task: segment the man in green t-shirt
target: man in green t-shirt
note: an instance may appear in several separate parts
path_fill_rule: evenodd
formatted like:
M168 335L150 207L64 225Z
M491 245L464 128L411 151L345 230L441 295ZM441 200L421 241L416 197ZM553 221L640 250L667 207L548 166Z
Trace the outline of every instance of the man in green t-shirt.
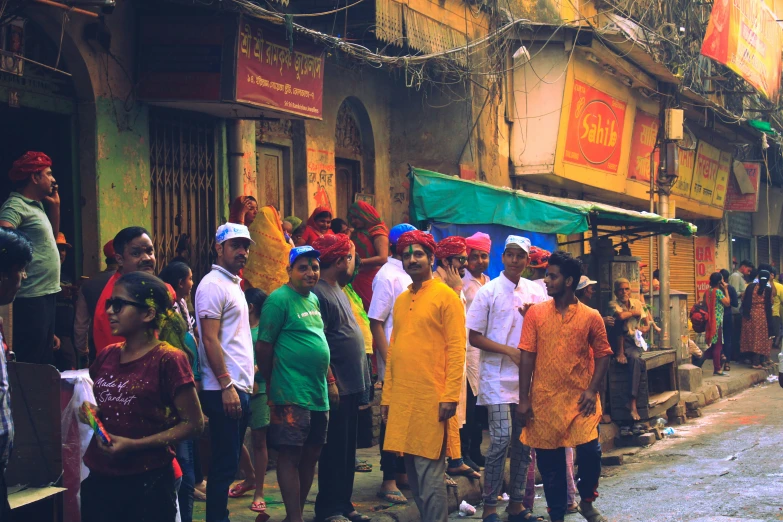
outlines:
M23 281L13 308L13 348L19 362L42 364L54 364L54 328L55 324L57 295L60 291L60 258L55 239L59 232L60 212L60 199L52 172L52 160L45 154L38 152L28 152L14 162L8 174L12 184L12 191L0 209L0 227L17 229L28 237L33 246L33 258L26 269L26 277Z
M270 444L278 450L278 480L286 510L288 522L302 522L304 504L314 477L315 467L326 439L330 405L339 401L337 386L329 368L330 356L317 296L311 292L320 277L319 252L308 246L293 248L289 256L288 283L270 294L262 309L256 346L258 367L269 384L269 400L271 407Z

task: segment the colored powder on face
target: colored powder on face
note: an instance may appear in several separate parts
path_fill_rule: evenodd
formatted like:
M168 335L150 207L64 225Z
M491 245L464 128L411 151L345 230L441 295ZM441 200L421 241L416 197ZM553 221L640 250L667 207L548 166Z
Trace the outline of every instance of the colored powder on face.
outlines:
M409 245L409 252L408 252L411 257L413 256L413 250L412 245Z

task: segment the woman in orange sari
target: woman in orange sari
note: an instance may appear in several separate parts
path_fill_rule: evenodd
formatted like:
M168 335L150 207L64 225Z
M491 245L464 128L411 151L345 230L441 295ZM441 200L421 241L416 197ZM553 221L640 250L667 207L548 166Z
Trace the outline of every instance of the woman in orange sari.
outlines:
M348 217L354 229L351 237L356 247L356 252L361 260L359 272L352 283L352 287L362 300L365 311L369 310L370 303L372 298L372 281L382 265L386 263L389 253L389 231L375 208L367 203L360 201L352 204L348 212Z
M331 221L333 216L330 208L323 206L319 206L313 211L306 224L306 228L302 238L306 245L312 245L313 241L326 235L332 235L333 233L330 228Z
M242 224L248 227L253 223L259 211L257 200L252 196L238 196L232 203L229 209L229 222L237 224ZM244 278L244 269L241 269L238 275L241 279L241 288L243 291L253 287L251 283Z

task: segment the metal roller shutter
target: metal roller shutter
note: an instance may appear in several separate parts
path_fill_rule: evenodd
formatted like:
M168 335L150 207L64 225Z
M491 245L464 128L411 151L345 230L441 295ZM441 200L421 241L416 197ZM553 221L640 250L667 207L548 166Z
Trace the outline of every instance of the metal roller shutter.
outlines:
M695 280L695 254L693 237L687 238L674 234L670 238L670 269L671 289L687 293L688 295L688 310L695 302L696 283Z
M768 238L767 236L757 236L757 260L758 264L762 264L769 263L769 256L770 252Z
M766 263L779 267L780 265L780 238L777 236L759 236L757 239L758 264Z

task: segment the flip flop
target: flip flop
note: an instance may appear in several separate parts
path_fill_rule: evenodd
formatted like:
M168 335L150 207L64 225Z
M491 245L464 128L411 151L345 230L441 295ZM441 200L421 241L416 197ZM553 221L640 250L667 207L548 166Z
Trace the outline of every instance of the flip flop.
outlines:
M345 515L345 519L346 518L351 522L371 522L372 519L369 517L360 513L357 512L353 515Z
M370 464L365 461L358 461L358 462L355 466L355 472L362 473L367 473L372 472L373 468L371 464Z
M447 469L446 473L450 476L454 477L455 476L464 476L470 479L480 479L482 475L470 467L465 468L467 469L460 469L452 471Z
M515 515L509 514L508 518L508 522L526 522L530 521L535 522L542 522L546 520L546 518L542 516L538 516L533 514L531 510L526 508L519 513Z
M259 513L265 513L266 511L266 504L264 500L261 500L257 501L253 501L250 506L249 509L254 512Z
M458 484L451 477L445 474L444 479L445 483L448 489L449 488L458 488Z
M231 498L237 498L241 497L248 492L256 489L256 485L251 485L247 486L243 485L245 482L239 482L229 490L228 495Z
M378 491L375 495L379 498L396 505L403 505L408 504L408 501L404 495L399 491Z

